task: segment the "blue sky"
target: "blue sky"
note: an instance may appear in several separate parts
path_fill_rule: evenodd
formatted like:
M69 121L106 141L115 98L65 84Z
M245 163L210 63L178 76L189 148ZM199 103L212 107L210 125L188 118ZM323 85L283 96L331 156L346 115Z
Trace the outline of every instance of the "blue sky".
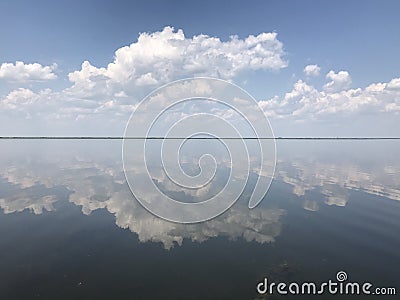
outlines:
M60 1L2 1L0 8L2 15L0 19L0 64L15 64L19 60L26 65L35 63L49 67L55 76L33 75L26 75L23 80L9 70L0 77L0 114L4 116L3 121L11 115L14 123L5 122L1 134L29 134L36 129L45 134L49 124L53 124L54 131L68 133L65 124L77 123L73 133L96 134L93 129L78 123L86 118L77 108L75 116L70 113L70 119L58 116L47 120L46 115L58 115L58 104L47 104L49 98L62 98L64 102L73 102L82 107L78 100L89 96L77 96L68 90L73 84L68 74L82 70L82 62L87 61L96 68L105 68L114 61L115 51L120 48L137 42L139 34L161 32L167 26L183 30L186 40L202 34L218 38L223 42L229 42L232 35L237 35L239 40L244 40L250 35L257 36L262 33L277 33L276 40L282 44L282 52L276 54L285 62L276 68L243 68L228 78L243 87L260 101L267 101L275 97L275 104L265 104L268 110L275 111L270 116L275 131L286 135L343 135L347 134L368 135L394 135L393 126L398 124L400 102L396 78L400 78L400 20L398 16L400 1L197 1ZM299 98L314 97L321 109L317 111L310 111L310 106L297 113L288 108L302 99L294 100L283 108L281 104L286 94L295 90L295 85L303 91ZM329 109L331 93L336 93L331 98L348 97L351 105L344 103L337 109ZM303 72L306 65L317 65L319 69L318 76L308 76ZM105 124L105 117L99 114L98 118L91 113L90 122ZM104 133L121 133L118 121L111 126L116 130L105 130ZM367 86L383 83L378 91L366 91ZM31 102L37 102L37 109L25 105L29 96L34 98ZM331 81L340 81L333 90L325 86ZM345 118L334 122L346 109L351 113ZM158 80L157 84L144 88L143 93L164 83ZM45 90L48 100L34 96ZM344 91L362 89L361 94L356 92L344 95ZM13 91L24 89L25 95L15 93L6 99ZM347 72L346 78L336 76L341 71ZM378 97L367 104L362 102L370 97ZM102 99L98 97L100 106L110 99ZM125 122L126 116L120 116L121 124ZM372 129L371 122L381 125ZM167 79L180 79L176 74ZM315 91L304 91L308 87L313 87ZM304 113L302 121L298 117L300 113ZM200 75L195 72L184 76ZM347 129L351 123L354 131ZM334 75L326 77L331 70ZM73 100L64 99L69 95ZM367 124L370 130L364 131ZM101 88L95 94L99 96ZM297 126L288 126L294 122Z

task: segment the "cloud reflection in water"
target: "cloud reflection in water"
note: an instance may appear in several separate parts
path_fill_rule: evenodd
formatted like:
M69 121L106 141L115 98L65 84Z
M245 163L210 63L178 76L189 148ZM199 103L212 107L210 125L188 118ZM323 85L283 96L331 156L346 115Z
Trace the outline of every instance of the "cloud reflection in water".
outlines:
M16 160L9 166L3 167L1 177L9 192L0 194L0 206L5 213L19 212L25 210L30 210L37 214L41 214L44 210L53 211L55 202L59 201L58 195L54 187L63 186L70 192L69 197L70 202L82 208L82 212L87 215L98 209L106 209L115 216L115 222L119 227L128 229L138 235L138 239L142 242L161 242L167 250L175 245L182 245L185 238L198 242L202 242L214 237L223 236L233 239L242 238L247 241L255 241L259 243L266 243L273 242L276 236L280 234L281 226L280 219L285 213L284 209L262 207L252 210L247 209L247 201L240 201L221 216L207 222L189 225L179 224L166 221L154 216L144 209L133 197L126 183L121 166L119 162L113 165L96 159L83 159L74 155L70 159L53 161L49 158L39 161L24 161L20 166ZM158 176L156 180L168 190L168 183L162 184L166 177ZM192 197L197 196L189 192L186 197ZM213 192L216 187L211 186L209 191ZM36 195L34 190L40 190L40 195ZM172 189L168 192L177 192Z
M282 218L286 213L284 209L268 205L268 198L260 206L252 210L248 209L246 199L239 200L233 207L220 216L207 222L189 225L172 223L154 216L148 212L135 200L126 184L118 151L115 156L103 155L85 155L80 151L74 152L72 149L70 154L63 156L42 154L30 159L22 159L17 155L12 159L4 159L0 160L1 172L0 206L6 214L29 210L36 214L55 210L55 205L61 198L57 188L62 187L68 191L68 198L71 203L81 207L83 213L87 215L98 209L105 209L115 216L115 222L119 227L128 229L136 234L141 242L161 242L166 249L182 244L185 239L200 242L219 236L261 243L273 242L280 233ZM349 199L349 190L356 190L394 200L400 200L399 180L400 167L393 164L382 164L372 170L358 163L333 163L318 159L303 159L297 158L282 159L278 162L275 181L279 181L292 186L292 193L301 199L304 209L317 212L321 205L335 205L345 207ZM157 182L171 193L180 192L171 188L162 173L153 172L158 175ZM218 184L218 180L216 184L200 193L214 193ZM189 192L183 197L192 198L198 195ZM317 192L318 198L308 196L311 191Z

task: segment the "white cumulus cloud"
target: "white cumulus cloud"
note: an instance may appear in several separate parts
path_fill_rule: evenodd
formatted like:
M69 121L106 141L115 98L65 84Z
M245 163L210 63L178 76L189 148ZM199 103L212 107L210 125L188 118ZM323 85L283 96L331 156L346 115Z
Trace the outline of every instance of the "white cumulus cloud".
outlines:
M251 35L243 39L233 35L228 41L223 41L217 37L212 37L203 34L187 38L181 29L175 31L173 27L166 27L161 31L150 33L141 33L136 42L118 49L115 53L114 61L104 68L99 68L92 65L87 61L82 64L82 68L69 74L69 80L74 84L67 92L82 97L93 97L100 93L109 95L119 93L123 90L128 95L132 94L138 87L155 86L181 78L197 76L211 76L226 79L232 79L244 70L277 70L285 68L288 64L284 57L283 45L277 38L277 33L262 33L256 36Z
M108 114L109 119L120 118L121 115L129 115L132 111L133 106L147 94L160 85L177 79L196 76L209 76L218 77L230 80L243 71L250 70L277 70L286 67L288 63L284 58L285 54L282 43L277 39L277 33L262 33L256 36L252 35L242 39L236 36L224 41L217 37L212 37L203 34L191 37L186 37L182 29L177 30L166 26L163 30L151 33L141 33L136 42L118 49L115 53L114 60L105 67L98 67L93 65L88 61L83 62L80 70L73 71L68 74L68 78L72 85L60 91L51 91L47 89L38 92L35 88L13 90L0 99L0 108L4 111L21 112L22 116L31 117L37 112L42 116L46 114L51 119L60 119L70 118L74 120L91 117L101 118ZM9 64L2 64L2 77L16 80L51 79L57 77L53 72L53 66L42 66L38 64L28 65L18 61L15 65Z
M0 66L0 78L10 82L29 83L27 87L5 91L0 97L0 125L7 135L12 128L23 128L25 132L34 131L33 123L43 124L41 128L59 133L63 132L89 135L96 132L119 134L123 131L127 120L139 101L156 88L171 81L183 78L198 76L208 76L231 80L237 79L242 72L260 70L278 70L288 66L283 45L276 33L262 33L242 38L233 36L226 40L202 34L190 37L184 35L183 30L166 27L160 31L139 34L137 41L116 50L113 61L104 66L94 66L87 60L82 63L81 68L68 74L70 85L61 90L52 89L35 86L36 81L43 81L56 78L55 69L57 65L45 66L36 63L28 64L22 62L4 63ZM326 84L319 88L299 79L289 92L258 103L269 117L275 120L332 120L339 116L347 116L350 121L358 119L352 117L369 114L378 117L389 114L396 119L400 111L400 78L395 78L386 82L375 82L366 87L351 88L352 80L349 72L343 70L337 71L331 70L326 75ZM307 77L320 75L321 70L317 64L309 64L302 70ZM230 111L223 111L221 115L227 116ZM6 86L13 89L13 84ZM293 128L290 122L284 121ZM396 127L391 125L385 129Z
M303 72L308 76L319 76L321 68L317 65L315 64L311 64L313 65L308 65L304 68Z
M56 64L49 66L43 66L39 63L27 64L21 61L16 61L16 64L10 63L5 63L1 64L0 69L0 78L11 81L23 81L21 82L30 81L41 81L52 80L57 78L57 76L54 72L57 66Z
M340 71L336 73L332 70L327 73L326 78L332 80L325 85L324 84L324 89L329 92L334 92L344 90L349 88L352 82L351 78L348 72L346 71Z
M400 110L400 85L398 88L396 83L400 82L398 78L392 80L388 83L374 83L364 88L349 89L345 90L351 82L349 72L343 71L336 73L332 71L328 73L329 77L332 81L325 85L322 91L299 79L294 85L292 91L288 92L282 97L276 96L269 100L259 102L259 105L263 108L267 115L273 118L281 118L290 117L300 119L321 119L325 118L329 115L353 115L367 113L379 114L386 113L392 113L397 114Z

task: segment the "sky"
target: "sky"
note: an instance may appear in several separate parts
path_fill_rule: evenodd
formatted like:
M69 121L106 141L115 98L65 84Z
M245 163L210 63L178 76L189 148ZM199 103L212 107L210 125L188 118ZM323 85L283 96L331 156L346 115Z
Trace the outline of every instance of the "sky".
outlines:
M127 121L138 102L151 91L171 81L188 77L207 76L228 80L247 90L257 101L269 119L275 134L279 136L397 136L400 123L400 17L400 2L394 1L152 1L17 1L1 1L0 36L0 135L122 135Z

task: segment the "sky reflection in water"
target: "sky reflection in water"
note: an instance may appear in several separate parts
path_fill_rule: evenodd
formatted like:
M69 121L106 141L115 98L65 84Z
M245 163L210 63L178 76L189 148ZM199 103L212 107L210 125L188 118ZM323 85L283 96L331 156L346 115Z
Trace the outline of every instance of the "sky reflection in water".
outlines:
M247 206L254 174L250 176L250 183L237 203L226 212L214 219L203 223L187 225L168 222L152 215L134 199L126 183L122 167L119 141L2 141L0 168L0 206L3 212L2 219L14 216L16 220L21 212L40 216L64 213L74 207L79 208L81 215L95 216L98 220L90 226L102 228L102 218L97 212L105 212L114 218L115 225L137 234L138 247L148 247L150 241L162 246L163 251L183 248L189 256L194 255L193 245L203 245L202 251L215 246L213 253L217 256L225 252L225 246L219 248L213 244L219 237L230 241L229 251L239 259L232 266L242 261L245 274L252 274L246 280L240 277L244 284L236 294L253 295L256 280L265 274L285 279L294 276L300 279L334 275L335 269L346 267L357 279L368 280L367 276L395 285L392 280L399 275L396 265L400 262L397 250L400 245L398 236L400 205L400 166L396 156L400 149L400 142L355 141L337 142L283 141L278 143L277 168L270 192L259 206L251 210ZM223 183L229 170L227 164L221 164L216 180L209 188L198 191L186 191L173 188L159 172L156 179L162 190L185 201L194 201L206 198L216 192ZM196 172L196 168L188 158L184 167L190 172ZM15 242L11 233L19 228L8 228L8 241ZM49 224L51 236L57 237L60 233ZM62 217L55 217L64 220L66 232L71 223ZM355 267L360 261L368 262L365 266ZM284 268L290 260L291 273ZM30 222L22 220L17 227ZM171 275L172 285L178 280ZM144 286L151 286L151 282L145 281ZM29 245L21 253L29 252ZM132 250L132 255L138 255L137 250ZM86 229L77 226L78 232ZM254 257L248 262L244 257ZM246 248L243 243L251 242ZM220 291L216 285L214 292Z

